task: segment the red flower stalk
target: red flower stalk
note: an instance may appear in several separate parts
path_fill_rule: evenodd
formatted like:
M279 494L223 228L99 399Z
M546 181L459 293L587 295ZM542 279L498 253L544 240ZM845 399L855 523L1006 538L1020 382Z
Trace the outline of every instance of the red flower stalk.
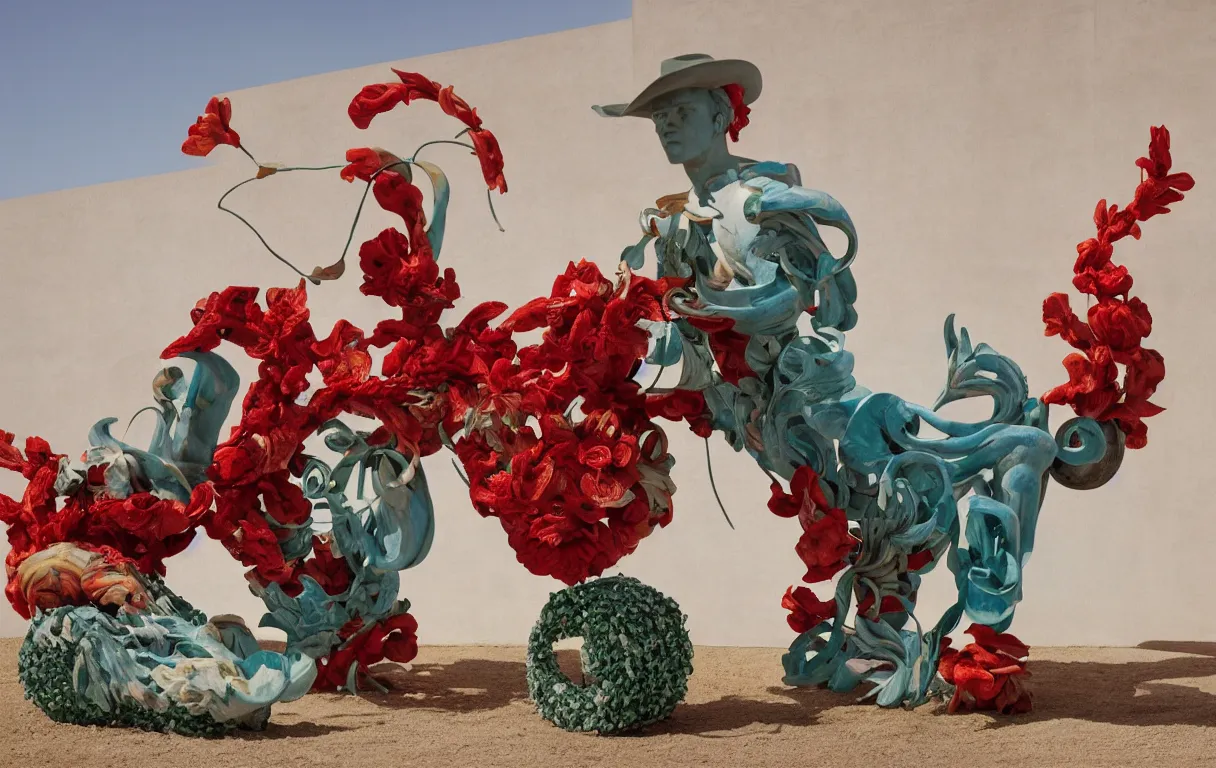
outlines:
M1136 160L1144 177L1126 210L1100 200L1093 216L1098 235L1079 244L1073 286L1098 300L1090 309L1085 323L1071 310L1067 295L1054 293L1043 302L1045 336L1059 336L1081 352L1068 355L1064 361L1070 380L1041 396L1044 403L1070 405L1078 415L1101 420L1113 420L1125 435L1127 448L1143 448L1147 443L1147 427L1142 420L1165 410L1148 400L1165 376L1162 355L1140 344L1152 330L1152 317L1143 301L1129 295L1133 282L1126 267L1111 263L1114 243L1127 236L1140 239L1140 223L1158 214L1169 213L1168 205L1180 201L1195 184L1189 173L1170 173L1172 162L1168 129L1153 126L1148 156ZM1124 381L1119 384L1117 364L1124 367Z
M228 98L211 97L204 112L188 130L188 137L182 145L183 153L194 156L207 156L217 145L226 145L241 148L240 135L230 127L231 105Z
M1030 649L1012 634L998 634L992 628L974 623L967 631L975 640L960 651L949 647L949 638L945 639L939 663L939 672L946 681L955 687L955 692L949 704L948 712L984 710L995 710L1002 714L1018 714L1028 712L1032 709L1032 696L1025 684L1025 677L1030 676L1025 664Z

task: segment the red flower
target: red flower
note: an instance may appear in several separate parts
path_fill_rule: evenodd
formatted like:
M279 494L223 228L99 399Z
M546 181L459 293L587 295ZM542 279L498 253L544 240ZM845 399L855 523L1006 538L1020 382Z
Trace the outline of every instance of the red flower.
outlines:
M441 108L445 113L458 119L475 132L481 130L482 122L477 115L475 108L471 108L465 100L455 94L452 86L446 86L439 91L436 98ZM409 75L398 74L404 78ZM420 77L418 74L411 77Z
M503 174L504 160L499 144L493 133L485 129L478 129L470 132L469 136L473 144L480 163L484 178L489 189L507 193L507 184Z
M433 101L440 101L441 86L436 82L431 80L420 73L408 72L392 69L391 71L397 76L406 90L408 98L405 103L417 98Z
M1122 266L1117 266L1107 263L1099 269L1087 268L1077 273L1073 280L1073 284L1080 292L1096 296L1100 299L1109 298L1121 295L1127 295L1131 289L1133 281L1126 267Z
M1167 206L1184 198L1182 193L1193 188L1195 182L1189 173L1169 174L1172 164L1169 131L1163 126L1150 128L1151 137L1148 157L1138 159L1136 165L1145 171L1147 177L1138 188L1132 206L1140 220L1145 220L1155 215L1169 212Z
M282 580L288 575L285 562L276 536L264 519L257 516L250 516L240 521L237 529L229 542L225 542L230 552L239 559L244 566L254 566L254 573L266 582Z
M1074 347L1086 350L1095 340L1090 329L1071 309L1068 296L1061 293L1053 293L1043 302L1043 320L1046 326L1045 335L1050 336L1058 335Z
M995 710L1003 714L1015 714L1029 712L1032 707L1032 697L1023 680L1029 674L1026 669L1026 659L1029 653L1028 647L1011 634L999 634L985 625L973 624L966 632L976 640L959 651L946 647L942 652L939 664L939 672L946 681L955 686L955 693L949 704L949 711Z
M803 581L814 583L827 580L847 565L847 559L858 543L849 531L847 518L843 510L831 507L823 490L818 476L810 466L804 465L796 470L791 482L791 492L787 494L776 481L771 485L770 511L782 517L798 517L803 528L803 533L794 549L808 569Z
M401 84L386 83L367 85L353 98L348 108L348 114L355 126L361 129L368 128L373 118L377 115L391 110L399 104L408 103L408 88Z
M188 137L181 147L184 154L195 156L206 156L217 146L223 144L239 148L241 144L239 134L230 128L231 106L228 98L211 97L204 112L188 130Z
M409 613L401 613L364 628L360 619L351 627L356 633L345 639L344 643L327 656L317 660L318 674L313 686L313 691L331 691L346 685L350 668L354 664L359 674L367 675L370 667L386 658L399 663L407 663L417 656L417 621Z
M373 193L377 201L384 210L401 216L407 227L409 236L414 242L415 247L429 250L430 246L425 237L425 216L422 210L423 196L421 190L396 171L385 170L375 177L373 188Z
M383 169L394 166L402 160L391 152L378 148L365 148L350 148L346 153L347 166L340 171L340 178L352 183L356 178L369 183L375 174ZM401 170L394 170L396 174Z
M1069 382L1052 389L1041 398L1045 404L1070 404L1079 416L1102 419L1106 413L1119 399L1120 393L1116 380L1117 370L1109 347L1098 346L1088 350L1088 356L1075 353L1069 355L1063 360L1070 377Z
M786 493L778 483L773 481L769 503L770 512L784 518L792 518L796 515L803 526L803 533L794 549L806 566L806 575L802 579L808 583L826 581L846 565L850 554L857 545L857 540L849 531L849 521L843 510L831 507L816 472L805 464L794 471L794 478L790 482L790 492Z
M504 160L497 140L493 134L482 127L482 122L475 109L454 93L452 86L444 87L420 74L392 69L401 82L365 86L351 102L348 113L355 125L362 129L367 128L376 115L390 110L399 104L407 105L413 100L419 98L437 102L445 113L456 118L466 125L488 187L505 194L507 186L503 173ZM358 170L366 170L366 165L361 163L357 168L348 167L343 173L345 179L348 174L353 178ZM355 161L348 154L348 161ZM360 155L362 161L367 157Z
M339 320L335 325L329 337L313 344L311 350L318 359L317 366L322 374L325 384L329 386L351 386L366 381L370 375L372 364L371 356L367 351L363 332L346 320Z
M757 376L746 361L746 350L750 337L733 330L734 321L726 318L702 318L690 317L686 319L690 324L708 333L708 343L724 380L732 384L737 384L742 379Z
M875 604L875 596L874 592L868 592L865 598L859 602L857 612L859 616L866 616L874 621L884 614L907 612L907 608L897 596L889 594L883 596L877 612L873 611Z
M798 516L805 511L810 514L830 509L830 505L820 483L818 476L810 466L804 465L797 469L791 481L791 491L787 494L778 482L773 482L770 487L771 496L768 505L770 511L779 516L786 518Z
M190 332L173 343L162 352L162 359L170 359L188 351L210 351L226 339L241 346L251 345L259 338L256 328L262 317L262 310L254 303L259 289L248 287L229 287L220 292L213 292L206 300L200 300L190 315L195 325Z
M703 395L699 392L688 390L677 390L663 395L649 395L646 399L646 410L649 416L662 418L674 421L687 420L693 433L702 438L708 438L713 432L712 417Z
M414 250L411 241L396 229L386 229L375 238L364 243L360 250L360 265L364 274L364 281L360 289L365 295L379 296L391 306L410 307L414 310L407 319L421 328L436 322L444 309L451 307L460 294L453 271L446 270L443 278L439 278L439 270L428 249Z
M859 542L849 532L847 519L843 509L825 509L818 518L808 521L806 516L800 515L804 531L794 549L809 569L803 578L808 584L827 580L847 565L847 558Z
M308 576L318 583L328 594L339 595L348 588L352 579L352 574L344 558L336 556L332 552L330 536L313 536L312 544L313 556L300 564L296 574L292 581L296 582L304 576Z
M13 444L15 437L13 433L0 430L0 469L5 469L16 472L23 472L28 463L21 453Z
M786 621L794 631L801 634L810 631L820 624L835 618L837 611L836 599L821 602L810 588L790 586L782 599L782 608L791 612Z
M1164 378L1165 372L1164 360L1161 354L1155 350L1144 348L1138 348L1126 358L1127 372L1124 388L1127 398L1146 399L1154 394L1157 387Z
M1116 352L1129 352L1138 348L1142 339L1150 334L1152 326L1152 318L1146 305L1138 298L1134 297L1126 302L1114 299L1108 299L1100 301L1089 309L1088 314L1089 325L1099 343L1109 347Z
M749 124L750 109L744 102L744 90L739 84L729 84L723 88L730 100L734 117L727 131L732 141L738 142L740 131Z

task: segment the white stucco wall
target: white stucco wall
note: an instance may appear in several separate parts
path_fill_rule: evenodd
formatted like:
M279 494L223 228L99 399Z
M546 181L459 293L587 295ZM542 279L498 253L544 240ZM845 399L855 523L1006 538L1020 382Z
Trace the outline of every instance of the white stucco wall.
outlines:
M1204 610L1216 524L1203 489L1213 411L1205 388L1216 367L1209 345L1216 319L1206 300L1216 275L1208 255L1216 232L1216 5L1210 2L881 0L864 4L762 0L729 4L708 0L637 0L633 20L391 64L457 86L503 143L511 192L496 200L505 235L489 221L476 162L452 147L431 154L454 178L454 201L442 262L456 269L465 296L451 317L488 298L516 305L545 292L570 259L588 258L611 270L623 245L636 240L636 211L687 184L678 168L667 167L647 122L600 120L588 105L621 100L652 78L662 57L693 51L753 59L765 74L765 90L739 148L743 155L798 163L806 185L832 192L849 210L861 233L859 327L848 336L861 384L931 403L946 373L940 326L947 313L1021 365L1036 393L1064 380L1065 343L1041 337L1040 303L1048 293L1068 289L1075 244L1092 234L1091 213L1098 198L1128 203L1151 124L1166 123L1174 135L1176 168L1194 173L1199 185L1172 214L1147 222L1142 242L1121 241L1115 260L1128 265L1156 320L1150 343L1166 356L1168 376L1156 400L1170 410L1150 421L1150 446L1129 456L1115 482L1094 492L1050 488L1015 630L1030 644L1129 644L1151 639L1216 640L1216 613ZM199 297L227 285L292 285L291 276L237 223L212 207L221 192L246 174L240 156L220 150L215 164L192 171L0 202L0 426L19 435L41 434L60 452L81 452L89 425L107 414L124 420L147 403L160 349L189 328L188 310ZM670 424L677 485L675 521L623 562L625 570L678 599L700 644L785 645L791 638L778 600L802 572L793 548L798 525L766 512L767 480L748 458L714 443L715 474L737 530L726 528L709 489L701 442ZM555 581L531 576L515 560L496 521L477 517L445 454L426 462L439 524L431 557L402 578L425 643L521 643ZM379 144L403 152L457 130L433 105L419 104L380 118L368 133L350 126L344 107L360 86L390 78L389 63L232 93L234 124L262 160L307 164L338 162L347 147ZM306 269L336 257L360 191L327 174L289 174L246 187L233 200L281 251ZM206 612L238 612L256 623L262 605L246 591L240 568L216 542L202 540L170 563L169 583ZM368 328L387 313L349 277L309 292L314 324L322 333L340 316ZM951 578L933 573L922 591L923 616L933 616L951 601ZM19 635L25 622L0 605L0 635ZM360 225L358 243L392 221L377 212ZM0 492L20 493L19 478L0 474ZM255 368L232 354L246 381Z

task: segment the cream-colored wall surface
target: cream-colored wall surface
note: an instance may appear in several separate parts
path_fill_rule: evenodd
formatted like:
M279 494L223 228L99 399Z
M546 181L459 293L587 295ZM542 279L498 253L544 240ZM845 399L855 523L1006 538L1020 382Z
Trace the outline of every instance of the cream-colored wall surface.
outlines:
M507 233L499 233L486 213L477 163L454 147L435 147L431 156L453 176L453 207L441 262L456 269L465 296L451 316L492 297L516 305L545 292L570 259L590 258L609 271L636 233L636 211L687 183L663 158L647 122L600 120L588 105L625 99L652 78L662 57L693 51L750 58L765 72L765 90L739 148L749 156L797 163L807 185L829 191L849 209L861 233L859 325L849 336L861 384L931 403L946 373L940 327L947 313L1022 366L1035 392L1063 381L1064 343L1041 337L1040 303L1049 292L1068 289L1075 243L1091 235L1095 201L1128 202L1139 178L1132 161L1146 150L1149 124L1166 123L1174 134L1176 167L1194 173L1199 185L1173 213L1147 222L1142 242L1121 241L1115 260L1129 265L1156 321L1151 343L1166 356L1168 376L1156 400L1170 410L1150 421L1150 446L1130 455L1112 484L1086 494L1050 487L1014 631L1031 644L1131 644L1150 639L1216 639L1205 583L1216 523L1201 505L1211 407L1203 387L1215 365L1207 347L1216 323L1205 300L1216 274L1207 255L1216 225L1216 4L1203 1L868 2L637 0L630 21L394 63L456 86L501 139L511 192L494 200ZM82 451L88 426L105 415L126 418L147 403L160 349L189 327L188 310L199 297L230 284L269 286L295 283L237 222L213 209L218 194L248 173L237 153L220 150L217 164L191 171L0 203L0 371L0 426L18 434L41 433L61 453ZM766 512L767 481L750 459L714 442L714 476L737 530L727 528L709 490L702 442L670 424L677 485L675 520L625 560L623 569L679 600L697 644L784 645L792 638L778 600L802 572L793 550L798 525ZM438 517L431 557L402 577L425 643L521 643L555 581L531 576L517 564L496 521L477 517L446 455L426 461ZM386 64L233 93L234 124L260 160L310 164L335 162L347 147L379 144L407 154L422 141L455 133L453 122L427 103L382 116L367 133L351 127L344 108L359 86L391 77ZM330 262L339 251L360 190L327 174L280 175L241 189L232 199L278 249L306 268ZM262 605L246 591L239 566L214 542L202 540L170 563L169 583L206 612L238 612L255 623ZM387 313L350 277L309 291L315 326L321 334L340 316L367 328ZM921 593L922 616L935 617L951 600L951 578L932 573ZM378 211L361 223L356 243L392 222ZM0 635L20 635L25 623L3 606ZM255 369L233 351L231 358L247 381ZM20 492L13 477L0 476L0 492Z

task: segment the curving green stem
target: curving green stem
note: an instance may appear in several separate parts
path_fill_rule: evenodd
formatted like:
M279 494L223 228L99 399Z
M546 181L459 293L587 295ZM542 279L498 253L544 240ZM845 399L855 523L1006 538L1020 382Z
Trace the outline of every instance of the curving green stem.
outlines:
M709 439L705 437L705 443L707 467L711 486L718 504L730 528L734 530L733 522L731 521L718 492L713 474Z
M424 143L418 147L407 162L414 162L421 150L429 146L441 144L446 144L460 146L476 152L476 148L469 144L454 140L432 140ZM501 233L505 231L498 218L494 206L491 190L487 189L487 202L492 218ZM467 128L456 136L457 139L473 129Z
M449 144L463 147L475 152L476 150L474 146L470 144L453 140L433 140L424 143L418 147L409 159L411 162L417 159L417 157L421 150L429 146L441 144Z
M259 179L255 176L236 185L224 193L217 204L219 209L232 215L246 225L272 255L299 275L318 286L322 281L305 274L273 249L257 229L245 218L231 209L224 207L223 202L235 190L248 183ZM349 231L348 237L339 260L343 260L348 252L356 230L372 181L366 185ZM305 166L296 166L274 169L275 174L296 171L326 171L344 168L344 164L317 167ZM371 180L387 169L406 163L404 161L391 163L379 169L372 175Z
M307 279L315 285L319 285L320 281L305 274L288 261L273 249L257 229L245 218L233 210L225 207L223 203L227 197L241 187L253 181L257 181L258 177L254 176L241 182L227 190L217 203L217 208L233 216L240 221L253 232L262 244L274 257L287 266L303 278Z
M440 144L451 144L463 147L475 153L476 149L473 145L453 139L428 141L419 146L409 159L396 161L383 166L373 173L366 185L355 213L344 245L337 263L344 262L353 240L368 194L375 179L380 173L398 166L408 166L413 164L421 150L429 146ZM256 176L238 183L223 194L217 204L217 208L233 216L243 223L254 234L269 253L297 274L315 285L321 285L321 280L305 273L273 249L254 225L234 210L224 206L224 202L230 194L246 184L260 179ZM268 168L274 172L267 175L300 171L327 171L344 168L344 164L321 166L293 166L281 168L272 168L261 164L243 145L240 150L261 168ZM487 189L487 202L493 219L500 232L505 232L497 216L492 200L491 191ZM458 139L473 129L467 128L454 137Z

